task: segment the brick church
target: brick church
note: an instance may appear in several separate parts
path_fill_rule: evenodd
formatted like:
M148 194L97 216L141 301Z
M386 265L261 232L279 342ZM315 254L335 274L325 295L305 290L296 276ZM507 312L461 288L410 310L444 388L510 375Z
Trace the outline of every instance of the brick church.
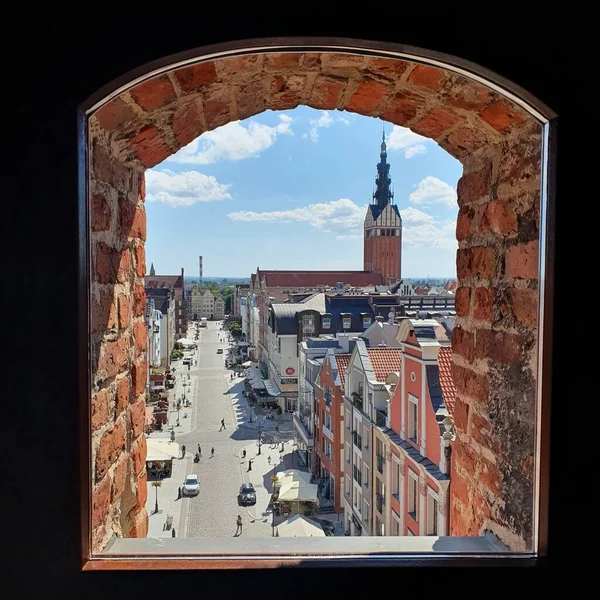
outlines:
M385 140L385 133L383 133L380 156L380 161L377 165L378 175L376 181L376 189L373 195L373 203L369 204L364 223L364 271L380 273L385 284L396 281L401 279L402 220L397 205L393 204L393 193L391 189L391 179L389 175L390 166L387 162L387 150Z

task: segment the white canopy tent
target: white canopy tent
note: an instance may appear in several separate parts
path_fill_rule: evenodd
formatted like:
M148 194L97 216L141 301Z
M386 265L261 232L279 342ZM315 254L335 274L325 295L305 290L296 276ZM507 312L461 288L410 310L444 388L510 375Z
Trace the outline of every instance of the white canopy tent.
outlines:
M277 527L277 537L325 537L325 533L321 525L309 518L303 516L299 514L295 514L279 525Z
M177 340L177 343L179 343L185 347L188 347L196 345L196 342L192 340L185 338L179 338L181 339Z
M168 439L154 438L146 438L147 452L146 462L152 462L169 461L179 456L179 444L171 441Z
M276 484L279 488L278 501L303 501L316 502L318 486L309 482L312 474L293 469L289 470L277 473L277 479Z

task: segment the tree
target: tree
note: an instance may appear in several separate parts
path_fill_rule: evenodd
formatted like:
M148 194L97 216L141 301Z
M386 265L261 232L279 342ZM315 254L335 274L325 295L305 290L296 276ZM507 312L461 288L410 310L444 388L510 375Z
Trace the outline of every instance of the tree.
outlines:
M229 330L231 334L234 338L238 338L242 336L242 331L241 327L237 322L233 322L230 327Z

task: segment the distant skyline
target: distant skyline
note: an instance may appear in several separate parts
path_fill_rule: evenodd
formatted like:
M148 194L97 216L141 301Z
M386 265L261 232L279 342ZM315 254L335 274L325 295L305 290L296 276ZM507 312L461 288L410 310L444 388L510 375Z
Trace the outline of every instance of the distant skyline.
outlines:
M248 120L235 122L206 133L146 174L146 204L148 228L146 251L148 272L153 262L157 274L177 274L183 266L186 276L198 276L198 256L203 255L204 277L248 278L258 267L265 270L363 270L363 220L374 189L383 121L338 111L322 111L301 107L288 111L267 111ZM456 185L463 167L435 143L400 127L385 124L392 187L403 221L402 276L409 278L456 278Z

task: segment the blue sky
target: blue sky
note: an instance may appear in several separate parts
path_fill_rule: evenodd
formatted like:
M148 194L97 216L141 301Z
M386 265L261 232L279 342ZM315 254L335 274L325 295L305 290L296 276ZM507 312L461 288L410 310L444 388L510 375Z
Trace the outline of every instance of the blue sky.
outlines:
M392 186L403 221L402 273L406 277L455 277L456 246L455 229L457 212L456 185L462 171L461 164L440 148L436 143L383 121L339 111L322 111L301 107L288 111L267 111L250 119L231 123L206 133L156 167L146 172L148 238L146 243L147 269L153 263L158 274L177 274L183 266L187 275L198 276L198 256L203 255L204 276L248 277L257 269L286 269L361 270L363 266L363 220L374 189L382 132L385 123Z

